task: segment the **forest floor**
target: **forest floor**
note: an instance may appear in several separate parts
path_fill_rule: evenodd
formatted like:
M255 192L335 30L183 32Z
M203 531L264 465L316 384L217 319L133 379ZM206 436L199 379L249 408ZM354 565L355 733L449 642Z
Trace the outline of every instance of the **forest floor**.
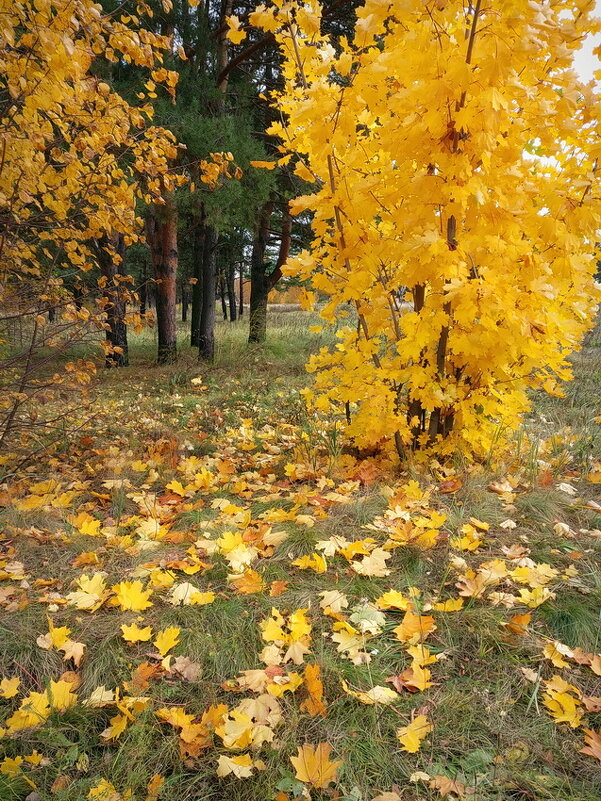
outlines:
M199 367L189 347L174 366L155 368L152 332L131 339L132 367L102 374L92 419L70 420L77 431L23 474L0 485L0 799L138 801L337 799L341 801L428 801L443 798L479 801L597 801L601 796L601 463L600 393L601 389L601 328L574 359L576 376L563 399L540 397L507 457L494 454L486 465L409 466L401 474L377 456L360 462L342 450L336 431L324 428L303 411L304 362L309 351L326 344L309 314L271 311L269 341L250 351L243 342L247 323L220 324L216 365Z

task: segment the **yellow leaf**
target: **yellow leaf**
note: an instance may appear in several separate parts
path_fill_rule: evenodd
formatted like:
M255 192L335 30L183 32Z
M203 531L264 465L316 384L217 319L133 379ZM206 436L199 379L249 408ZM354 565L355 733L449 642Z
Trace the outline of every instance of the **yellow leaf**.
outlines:
M323 699L323 684L319 677L320 673L320 669L319 665L312 665L308 664L305 669L304 678L308 696L305 701L301 704L301 709L305 711L312 716L322 715L324 717L327 713L327 709Z
M295 776L299 781L307 783L316 788L324 788L335 781L338 769L342 761L330 761L331 747L329 743L323 742L315 746L308 744L298 747L298 754L289 758L295 770Z
M112 589L116 596L116 600L122 610L142 611L153 605L149 600L152 590L144 590L141 580L136 580L132 582L125 581L113 586Z
M51 680L48 695L50 706L60 710L65 710L73 706L77 703L77 694L72 691L73 685L69 682L60 680L57 682Z
M13 678L3 678L0 682L0 697L7 699L10 699L18 694L18 689L20 685L20 677L15 677Z
M228 26L227 37L233 44L239 44L246 39L246 32L241 29L241 23L239 19L235 14L231 16L227 17L226 21Z
M217 776L222 777L232 774L238 778L246 778L252 776L253 772L253 763L249 754L242 754L242 755L231 757L224 755L219 756L218 761Z
M569 663L565 661L564 656L569 658L573 657L574 653L569 647L559 642L556 641L547 643L544 647L543 652L544 657L550 660L555 667L562 668L569 667Z
M153 642L159 652L164 657L179 641L180 628L174 627L169 627L159 632Z
M139 628L135 623L130 625L123 624L121 628L123 639L127 642L135 643L136 642L145 642L150 640L152 635L152 627L150 626Z
M399 699L399 695L392 689L377 685L368 691L356 691L351 689L345 680L341 679L341 683L344 690L347 694L355 698L365 705L370 705L378 704L389 705Z
M310 569L317 573L323 573L327 571L327 562L323 555L316 553L303 556L292 561L291 564L300 568L301 569Z
M261 161L254 160L250 161L250 165L256 168L260 168L270 170L274 170L277 166L277 162Z
M405 614L400 625L395 628L394 632L400 641L406 643L415 644L424 641L430 633L437 629L432 616L421 616L409 610Z
M427 719L425 715L417 715L408 726L397 729L397 737L402 746L402 750L412 753L417 753L420 749L422 740L433 730L433 726Z

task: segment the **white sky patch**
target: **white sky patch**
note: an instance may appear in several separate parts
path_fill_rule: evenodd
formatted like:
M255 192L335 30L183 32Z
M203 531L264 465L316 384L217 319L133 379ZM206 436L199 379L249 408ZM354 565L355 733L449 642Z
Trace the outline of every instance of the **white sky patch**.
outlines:
M601 64L598 57L593 55L593 49L601 44L601 33L589 36L585 41L582 48L576 52L574 60L574 65L583 81L588 82L594 78L594 72L601 69ZM601 0L596 0L595 7L596 16L601 17Z

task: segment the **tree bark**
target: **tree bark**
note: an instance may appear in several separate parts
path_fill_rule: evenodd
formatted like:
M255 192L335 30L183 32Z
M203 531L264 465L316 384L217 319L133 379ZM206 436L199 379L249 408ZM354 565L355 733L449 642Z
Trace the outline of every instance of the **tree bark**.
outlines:
M269 224L274 206L273 201L268 201L261 209L254 239L251 260L251 285L249 323L249 344L263 343L266 337L268 286L266 275L265 255L269 236Z
M175 361L177 354L176 297L176 281L178 260L177 237L177 212L172 194L166 194L164 206L152 208L147 217L147 236L150 247L156 287L156 310L158 334L158 353L157 360L160 365Z
M216 253L218 238L218 231L212 226L206 226L202 270L202 298L199 327L199 359L213 362L215 347L214 328L215 322L216 290Z
M123 235L116 233L110 237L98 242L99 263L102 275L105 279L104 293L107 328L105 332L105 339L113 350L106 355L105 365L108 368L128 366L128 351L127 326L125 321L126 309L126 294L119 279L123 273L122 268L125 245Z
M192 293L192 305L190 339L190 345L197 348L199 344L201 309L202 303L202 290L203 286L202 282L205 238L206 233L205 224L205 217L204 206L201 205L199 213L195 216L194 225L194 283Z
M226 290L224 274L223 269L219 273L219 291L222 309L222 312L224 321L227 321L228 317L226 299Z
M139 292L139 310L140 316L145 316L147 309L147 297L148 291L147 280L148 280L146 259L145 258L142 268L142 281Z
M265 341L267 326L267 307L269 293L273 288L282 275L282 269L290 253L292 226L292 218L286 208L283 213L282 226L278 256L275 267L271 273L266 272L265 252L269 234L269 223L274 204L270 200L262 209L253 248L251 263L251 286L249 343L260 343Z
M187 283L184 279L181 284L181 294L182 314L181 316L182 322L187 322L188 314L189 296L188 291L188 287Z
M244 313L244 273L243 262L240 266L239 285L239 317L242 317Z
M227 266L226 280L227 278L227 290L229 307L230 317L230 322L235 322L237 318L237 311L235 289L235 265L233 264Z

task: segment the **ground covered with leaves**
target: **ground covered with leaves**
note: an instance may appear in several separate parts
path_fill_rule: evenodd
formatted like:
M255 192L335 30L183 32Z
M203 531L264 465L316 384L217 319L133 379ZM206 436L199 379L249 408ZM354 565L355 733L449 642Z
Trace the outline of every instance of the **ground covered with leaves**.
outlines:
M142 342L132 369L105 374L93 414L55 450L15 476L6 458L0 494L0 736L0 799L179 801L183 799L331 799L361 801L591 799L601 796L601 664L600 629L601 482L599 406L601 336L597 330L576 360L577 377L564 399L540 399L510 453L477 466L456 464L398 467L379 456L344 452L337 430L305 416L299 392L306 380L301 366L308 348L321 344L295 313L273 333L268 349L247 354L236 374L228 360L239 362L235 347L202 373L192 361L161 369L148 367Z

